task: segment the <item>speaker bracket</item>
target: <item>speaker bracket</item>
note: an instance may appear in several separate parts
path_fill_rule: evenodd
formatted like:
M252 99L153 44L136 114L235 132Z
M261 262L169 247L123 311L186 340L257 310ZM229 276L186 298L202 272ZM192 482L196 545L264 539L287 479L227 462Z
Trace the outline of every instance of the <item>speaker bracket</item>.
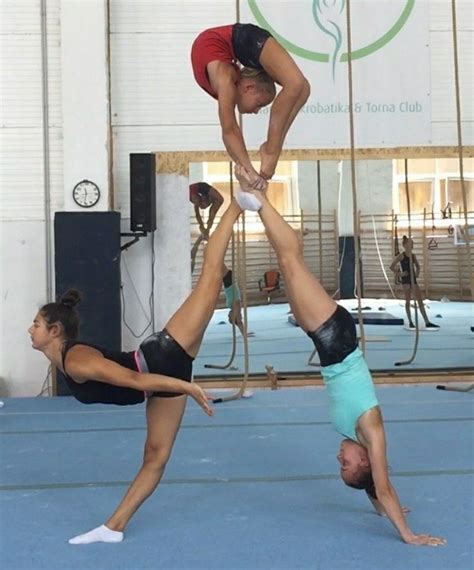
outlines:
M130 247L134 244L138 242L141 237L146 237L148 234L147 230L142 232L136 232L130 233L132 232L122 233L119 235L122 237L131 237L135 238L131 240L120 246L120 250L123 251L127 250Z

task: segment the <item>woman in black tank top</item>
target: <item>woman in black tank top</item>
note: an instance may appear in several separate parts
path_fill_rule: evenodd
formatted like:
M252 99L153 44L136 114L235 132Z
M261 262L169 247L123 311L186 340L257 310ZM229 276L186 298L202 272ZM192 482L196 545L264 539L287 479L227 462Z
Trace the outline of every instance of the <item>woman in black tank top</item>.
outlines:
M119 506L105 524L70 540L73 545L94 542L120 542L123 538L123 530L134 513L159 484L171 452L184 412L186 400L183 395L191 395L208 415L212 415L207 396L197 384L191 383L193 361L199 349L206 328L212 316L220 293L223 262L234 225L242 210L236 202L232 201L209 240L205 252L201 274L194 290L169 321L164 330L147 338L136 352L113 352L77 340L79 320L74 308L80 299L80 293L70 290L56 303L49 303L41 308L29 330L34 348L42 352L54 366L63 372L74 397L84 403L99 403L127 405L143 402L146 394L147 435L143 465Z
M438 329L439 326L430 322L426 312L420 287L417 283L417 278L420 272L420 265L413 251L413 240L405 235L401 238L404 251L395 257L392 262L390 268L395 273L397 280L399 278L404 290L405 300L405 308L408 320L408 325L410 329L417 330L411 316L411 299L413 294L418 303L419 308L425 323L426 329Z

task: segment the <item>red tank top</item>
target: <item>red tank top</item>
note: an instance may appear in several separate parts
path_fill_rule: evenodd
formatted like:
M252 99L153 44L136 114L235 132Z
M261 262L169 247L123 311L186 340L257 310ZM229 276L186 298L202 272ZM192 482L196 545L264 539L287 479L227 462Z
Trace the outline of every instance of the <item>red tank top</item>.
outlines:
M232 35L233 25L227 25L206 30L198 35L192 46L191 55L192 65L194 76L199 86L215 99L217 99L217 95L210 83L207 71L207 65L213 61L219 61L231 64L239 73L239 69L232 44Z

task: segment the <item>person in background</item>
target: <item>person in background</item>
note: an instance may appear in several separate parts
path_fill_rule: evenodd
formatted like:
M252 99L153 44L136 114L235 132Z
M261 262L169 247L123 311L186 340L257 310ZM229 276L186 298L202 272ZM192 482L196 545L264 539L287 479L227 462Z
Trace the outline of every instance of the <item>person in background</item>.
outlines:
M244 336L244 325L242 315L242 309L241 294L239 286L236 281L234 285L233 272L224 263L223 268L223 283L226 300L226 307L229 309L228 318L229 323L234 324L239 328L240 333ZM252 337L256 335L252 332L247 332L247 337Z
M417 330L413 322L411 314L411 301L413 295L418 303L420 311L425 322L426 329L437 330L440 326L430 322L425 308L420 287L417 283L417 278L420 272L420 266L417 258L413 251L413 240L405 235L402 237L402 245L405 250L395 257L390 266L391 271L395 273L397 281L399 277L403 287L405 298L405 308L408 320L408 327L412 330Z
M224 201L224 199L217 189L205 182L197 182L189 186L189 197L194 206L196 219L198 223L201 234L204 236L204 239L208 239L217 213ZM204 222L201 214L201 210L205 210L209 208L209 213L206 224Z

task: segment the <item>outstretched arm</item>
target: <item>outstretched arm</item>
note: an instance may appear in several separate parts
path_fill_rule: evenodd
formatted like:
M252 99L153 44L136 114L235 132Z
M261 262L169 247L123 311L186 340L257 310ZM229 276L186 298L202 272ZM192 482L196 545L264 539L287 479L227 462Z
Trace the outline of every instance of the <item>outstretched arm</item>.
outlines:
M199 229L202 235L206 233L206 228L200 212L200 210L198 206L194 205L195 216L198 223Z
M393 260L390 266L390 270L395 273L397 273L400 271L399 267L399 263L402 258L403 254L398 254Z
M117 363L106 358L97 350L83 345L77 345L69 351L67 358L67 366L68 374L77 382L81 383L90 379L112 385L129 388L141 391L164 391L191 396L209 416L214 415L208 401L213 398L207 396L200 386L194 383L187 382L180 379L158 374L140 373L122 366Z
M208 235L212 226L215 218L218 211L223 204L224 200L222 196L215 188L211 187L209 191L209 196L211 203L208 220L207 221L207 233Z
M367 496L374 508L376 512L379 516L387 516L387 514L381 503L378 500L375 495L375 488L373 491L374 495L372 495L370 491L366 490L366 492ZM402 506L402 511L404 515L405 515L410 512L410 508Z
M387 516L398 531L402 539L408 544L437 546L445 544L445 539L425 534L415 534L409 527L406 520L396 492L389 479L386 455L386 441L380 409L376 407L365 414L359 422L359 427L362 433L363 439L368 451L375 488L376 499L380 504Z
M413 259L413 263L415 270L414 272L416 277L418 277L420 272L420 265L416 256L414 255L416 254L412 254Z

